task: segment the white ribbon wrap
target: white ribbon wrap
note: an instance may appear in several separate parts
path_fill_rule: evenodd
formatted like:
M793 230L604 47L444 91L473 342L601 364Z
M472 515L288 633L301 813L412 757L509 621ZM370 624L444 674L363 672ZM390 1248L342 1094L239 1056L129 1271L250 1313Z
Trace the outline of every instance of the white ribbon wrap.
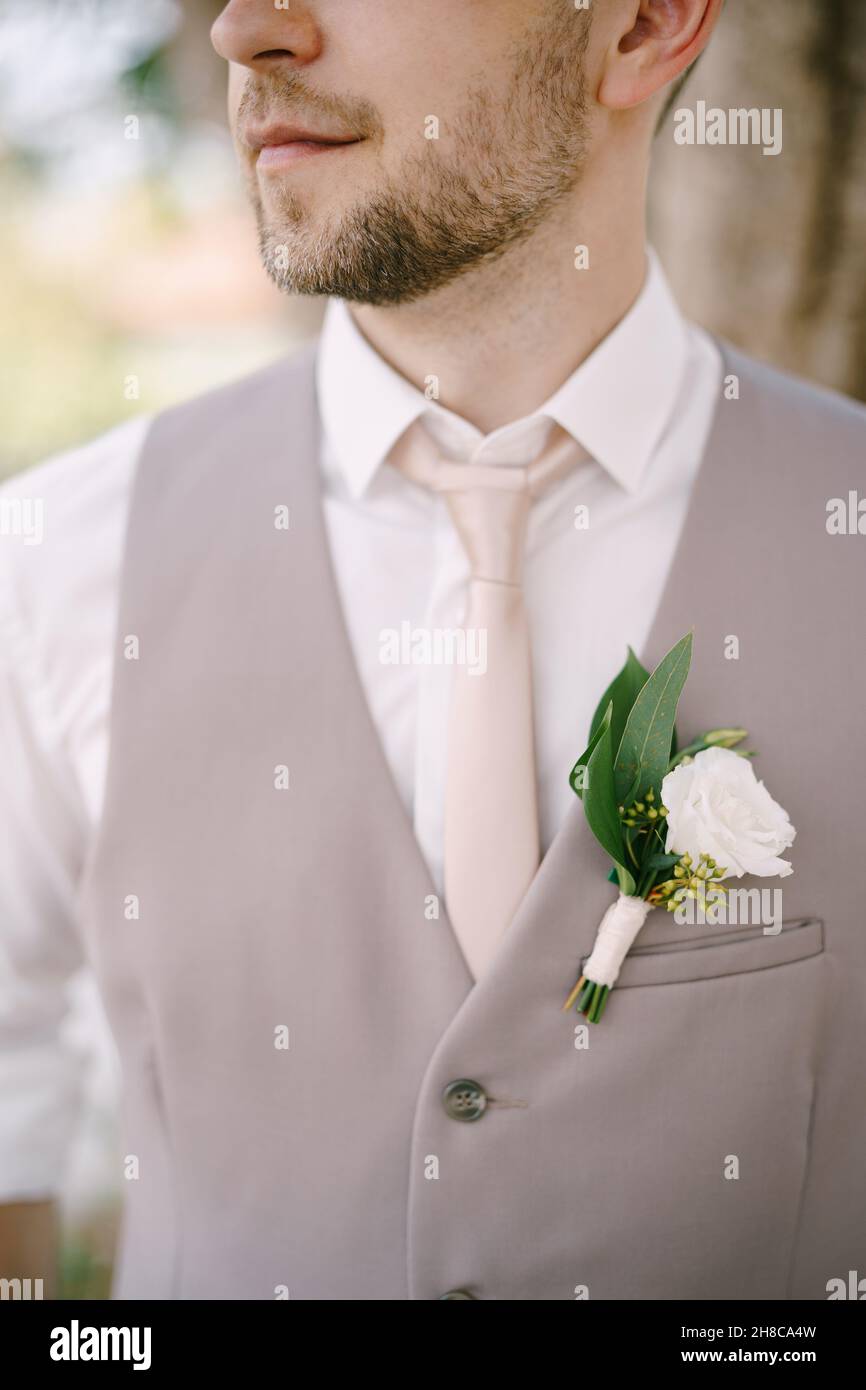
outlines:
M586 979L598 984L613 987L625 958L640 930L652 906L647 900L620 894L617 900L607 909L599 927L592 952L583 964L582 973Z

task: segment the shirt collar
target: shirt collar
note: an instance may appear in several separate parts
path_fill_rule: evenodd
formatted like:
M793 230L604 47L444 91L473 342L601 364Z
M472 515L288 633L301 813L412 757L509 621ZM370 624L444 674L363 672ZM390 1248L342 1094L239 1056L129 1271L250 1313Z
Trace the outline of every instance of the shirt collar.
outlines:
M519 424L525 438L528 419L553 420L562 427L627 491L636 492L655 448L671 418L685 368L687 349L686 327L655 253L649 248L644 286L626 315L544 405ZM470 446L483 438L473 426L432 400L388 364L365 339L343 301L331 300L327 307L317 358L317 390L324 431L336 462L353 496L361 497L397 441L414 421L422 416L440 438L443 429ZM494 433L506 445L511 425Z
M656 447L672 417L685 370L688 347L686 326L656 255L650 247L647 253L647 272L641 292L623 318L539 411L551 417L576 439L628 492L636 492Z
M327 306L318 350L316 370L318 401L325 437L352 496L361 496L399 438L430 404L423 393L387 363L367 341L355 323L345 301L331 299Z

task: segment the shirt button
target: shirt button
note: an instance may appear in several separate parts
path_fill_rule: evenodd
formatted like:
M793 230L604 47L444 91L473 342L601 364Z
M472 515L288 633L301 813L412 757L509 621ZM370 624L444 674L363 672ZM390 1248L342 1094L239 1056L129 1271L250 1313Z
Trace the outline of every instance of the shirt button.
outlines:
M437 1301L454 1300L469 1300L476 1301L474 1295L464 1290L459 1289L455 1289L440 1295Z
M487 1106L487 1096L482 1087L475 1081L463 1078L450 1082L443 1090L442 1101L447 1114L452 1118L465 1122L478 1120L483 1114Z

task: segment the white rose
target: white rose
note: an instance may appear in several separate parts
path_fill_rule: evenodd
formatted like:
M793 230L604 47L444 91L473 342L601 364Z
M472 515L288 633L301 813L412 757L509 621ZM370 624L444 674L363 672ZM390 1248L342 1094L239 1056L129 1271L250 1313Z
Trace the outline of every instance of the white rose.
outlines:
M669 812L666 851L691 855L696 864L700 854L707 854L731 876L786 876L793 872L791 864L777 856L792 844L796 833L785 811L770 795L763 783L756 778L751 762L729 749L714 747L698 753L692 762L679 765L665 776L661 790L662 802Z

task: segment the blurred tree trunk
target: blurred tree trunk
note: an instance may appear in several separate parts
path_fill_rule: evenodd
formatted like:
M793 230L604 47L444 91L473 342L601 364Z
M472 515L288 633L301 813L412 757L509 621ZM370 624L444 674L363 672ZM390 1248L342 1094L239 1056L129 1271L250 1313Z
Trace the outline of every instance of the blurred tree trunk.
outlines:
M698 99L725 109L743 107L783 109L783 149L778 156L765 156L759 146L676 146L671 116L658 136L651 198L651 234L682 302L692 317L758 356L866 400L866 4L861 0L797 0L729 0L718 31L675 105L693 108Z

